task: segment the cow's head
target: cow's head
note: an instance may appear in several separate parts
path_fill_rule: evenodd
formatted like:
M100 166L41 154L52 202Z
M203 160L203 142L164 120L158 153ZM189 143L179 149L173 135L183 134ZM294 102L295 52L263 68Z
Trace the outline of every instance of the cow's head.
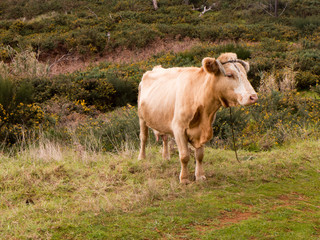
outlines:
M239 104L244 106L254 104L258 99L257 94L250 83L247 78L247 73L249 70L249 64L242 60L237 59L237 55L234 53L225 53L220 55L217 59L211 58L204 58L202 62L203 67L205 71L213 77L215 82L215 91L217 91L218 97L221 103L225 107L234 106Z

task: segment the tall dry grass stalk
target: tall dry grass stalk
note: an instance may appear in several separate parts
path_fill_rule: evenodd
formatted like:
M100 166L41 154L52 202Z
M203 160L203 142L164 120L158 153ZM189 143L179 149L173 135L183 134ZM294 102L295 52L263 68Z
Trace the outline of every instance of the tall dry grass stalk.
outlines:
M277 91L286 92L292 91L296 89L296 83L295 78L296 72L290 67L288 67L284 69L280 75L280 79L277 80L277 74L273 71L269 73L262 73L259 90L260 93L269 94L273 91Z
M2 60L0 63L0 75L5 78L10 77L43 77L48 76L49 72L49 66L47 63L43 63L38 60L39 56L39 53L36 53L30 50L17 51L10 46L0 47L1 51L7 52L7 53L11 60L10 63L4 63Z
M283 74L283 76L279 84L280 91L282 92L286 92L291 91L296 89L296 83L295 79L296 73L292 68L285 68Z
M279 87L276 80L275 74L272 72L270 73L262 73L259 90L259 92L265 94L269 94L273 91L278 91L279 89Z
M41 139L38 145L39 146L31 145L27 151L31 159L37 159L45 162L54 161L59 161L63 160L63 153L61 145L55 142L50 141L46 139Z

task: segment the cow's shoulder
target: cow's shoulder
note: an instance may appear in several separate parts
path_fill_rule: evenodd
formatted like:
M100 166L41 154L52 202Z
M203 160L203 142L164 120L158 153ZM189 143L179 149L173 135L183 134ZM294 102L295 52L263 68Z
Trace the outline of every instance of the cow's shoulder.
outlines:
M167 83L168 85L170 81L176 81L176 80L180 74L184 71L184 68L174 67L176 68L164 68L161 66L156 66L150 71L148 71L143 75L142 80L140 84L140 87L147 88L151 86L151 85L155 86L156 85L162 85Z

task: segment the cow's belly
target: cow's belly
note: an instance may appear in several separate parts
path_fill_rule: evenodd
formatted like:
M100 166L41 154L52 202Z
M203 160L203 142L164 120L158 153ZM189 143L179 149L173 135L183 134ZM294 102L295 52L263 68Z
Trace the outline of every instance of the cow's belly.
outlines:
M173 119L174 113L174 109L177 89L176 80L172 79L159 79L154 81L154 83L150 85L142 84L139 101L139 113L146 123L148 127L152 128L162 133L172 134L172 130L171 125Z
M167 111L171 109L169 107L169 109L163 104L159 103L155 104L151 104L144 101L141 101L139 108L139 113L142 118L146 122L147 126L160 132L161 133L172 134L171 124L173 117L173 111Z

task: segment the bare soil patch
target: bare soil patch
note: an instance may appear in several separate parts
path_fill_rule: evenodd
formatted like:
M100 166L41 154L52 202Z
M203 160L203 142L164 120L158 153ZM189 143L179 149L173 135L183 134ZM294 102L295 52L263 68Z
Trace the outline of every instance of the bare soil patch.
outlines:
M254 217L258 215L258 213L252 212L243 212L235 210L231 210L233 211L223 211L219 217L217 218L219 222L218 225L216 222L210 221L205 225L201 225L195 226L195 227L199 233L203 232L207 232L210 229L220 229L230 225L240 223L240 222Z
M246 220L257 215L257 213L251 212L247 212L234 211L230 212L226 212L222 214L222 215L219 219L220 222L218 226L220 228L226 225L238 223L242 221Z
M162 52L175 52L173 53L182 52L188 50L195 46L200 44L200 40L186 38L182 40L174 40L170 39L162 40L157 40L147 47L143 49L134 50L124 49L117 49L111 53L104 52L102 56L87 56L87 57L76 55L63 56L63 55L52 57L47 59L51 64L54 63L51 68L50 74L54 75L70 73L80 70L84 70L89 67L97 65L102 62L125 63L131 63L140 61L145 60L149 58L154 55L158 54Z

